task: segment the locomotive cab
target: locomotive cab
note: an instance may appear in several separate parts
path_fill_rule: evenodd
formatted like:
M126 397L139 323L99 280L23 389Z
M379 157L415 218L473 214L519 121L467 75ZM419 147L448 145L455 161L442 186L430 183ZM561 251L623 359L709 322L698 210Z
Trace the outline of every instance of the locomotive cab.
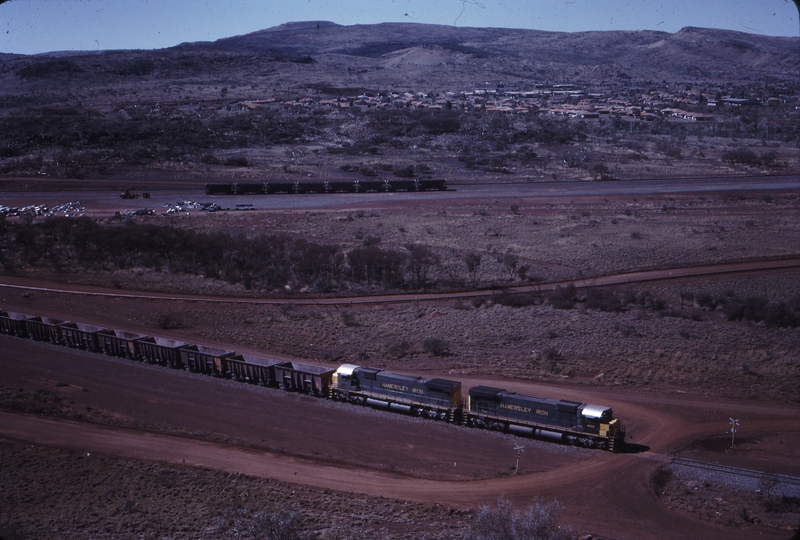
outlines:
M348 364L342 364L334 373L332 377L332 389L342 391L346 394L350 390L358 390L360 386L357 375L353 372L360 367L359 366Z
M582 425L585 432L599 435L600 437L612 439L616 438L622 429L619 420L613 417L613 413L612 408L586 404L581 413Z

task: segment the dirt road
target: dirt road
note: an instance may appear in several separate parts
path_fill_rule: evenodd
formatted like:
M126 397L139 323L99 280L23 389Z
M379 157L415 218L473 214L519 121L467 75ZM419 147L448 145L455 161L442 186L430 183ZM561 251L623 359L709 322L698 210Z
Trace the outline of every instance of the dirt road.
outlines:
M133 291L118 291L85 285L54 283L28 278L20 278L12 276L0 276L0 287L21 291L58 293L82 296L183 301L222 304L279 305L283 304L302 305L345 305L382 304L418 301L431 301L480 297L502 292L515 293L530 293L554 290L557 286L565 286L576 281L544 283L503 288L441 293L415 293L319 298L243 298L170 294ZM790 258L754 261L747 261L725 264L641 271L580 279L581 287L607 286L729 274L741 274L800 269L800 259Z

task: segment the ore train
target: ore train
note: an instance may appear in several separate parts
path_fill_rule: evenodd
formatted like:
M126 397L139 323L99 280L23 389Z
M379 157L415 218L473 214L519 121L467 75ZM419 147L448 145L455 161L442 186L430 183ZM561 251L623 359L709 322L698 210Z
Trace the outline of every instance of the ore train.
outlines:
M289 182L285 181L265 182L209 183L205 185L205 192L209 195L255 195L278 194L307 194L311 193L322 194L345 193L391 192L404 191L409 192L446 191L448 188L445 179L394 179L390 180L321 181L317 182Z
M394 373L381 369L345 364L334 369L318 365L240 354L233 351L46 317L28 315L0 310L0 334L32 339L144 362L293 391L341 401L474 427L556 440L567 443L618 452L625 439L625 427L613 414L611 408L568 400L557 400L514 393L501 388L478 386L470 388L464 401L461 382L442 378L427 378Z

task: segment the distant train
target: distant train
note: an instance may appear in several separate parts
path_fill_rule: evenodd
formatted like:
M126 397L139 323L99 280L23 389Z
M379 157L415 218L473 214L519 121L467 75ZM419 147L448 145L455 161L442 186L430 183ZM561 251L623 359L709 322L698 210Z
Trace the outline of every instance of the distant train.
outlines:
M394 373L380 369L344 364L335 369L317 365L240 354L227 350L45 317L0 311L0 334L32 339L144 362L293 391L462 425L554 440L587 447L618 451L625 440L625 426L614 416L611 408L568 400L556 400L520 394L489 386L475 386L470 389L464 403L461 382L442 378L427 378Z
M392 180L367 180L304 182L265 182L209 183L204 187L207 195L254 195L277 194L308 194L355 193L396 192L400 191L411 192L444 191L448 189L445 179L394 179Z

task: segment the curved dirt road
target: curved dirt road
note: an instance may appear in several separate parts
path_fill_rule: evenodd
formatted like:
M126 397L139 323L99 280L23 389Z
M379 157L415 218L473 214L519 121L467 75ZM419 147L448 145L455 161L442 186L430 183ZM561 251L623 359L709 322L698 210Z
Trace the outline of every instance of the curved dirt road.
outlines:
M727 274L738 274L789 270L800 268L800 258L740 262L724 264L653 270L645 270L605 276L589 277L584 279L491 289L440 293L413 293L342 297L312 298L250 298L220 297L131 291L123 292L99 287L60 283L56 284L34 279L0 275L0 287L33 292L48 292L86 296L138 299L168 300L213 303L280 305L284 304L303 305L343 305L400 303L416 301L432 301L482 297L497 293L535 293L552 290L557 287L577 283L582 287L607 286Z

